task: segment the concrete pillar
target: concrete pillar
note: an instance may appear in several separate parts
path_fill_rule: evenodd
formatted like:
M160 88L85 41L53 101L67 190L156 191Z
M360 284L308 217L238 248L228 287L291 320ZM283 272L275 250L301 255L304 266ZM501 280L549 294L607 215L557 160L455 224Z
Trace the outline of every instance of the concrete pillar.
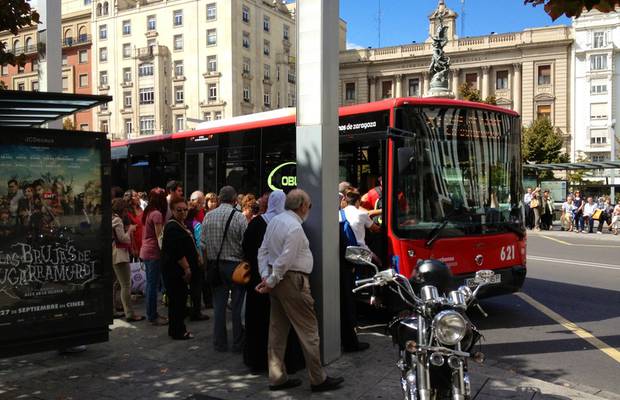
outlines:
M425 96L429 91L430 89L430 76L429 72L425 71L422 75L423 79L423 89L424 89L421 97Z
M521 64L514 64L513 67L514 72L513 73L513 85L512 89L513 97L513 110L521 114L522 85L521 72Z
M489 95L489 69L491 69L487 66L483 66L482 69L482 83L481 94L482 100L485 100Z
M39 87L42 92L62 92L62 71L61 8L56 0L44 0L39 2L39 10L41 23L38 27L39 36L41 41L45 44L45 52L39 66ZM61 119L47 123L49 129L62 129L62 117ZM94 77L91 77L91 84L94 84Z
M369 79L370 98L370 102L372 102L376 101L376 77L372 76L370 76Z
M454 94L456 99L460 98L459 97L459 81L460 69L458 68L452 68L452 90Z
M397 98L402 97L402 82L403 76L402 74L399 74L395 75L395 82L396 80L395 87L394 96L392 97Z
M341 348L340 339L339 275L339 238L336 189L338 185L338 154L339 150L337 89L339 77L339 3L332 0L297 0L297 116L296 144L297 164L297 183L299 188L306 190L311 197L313 206L308 220L304 226L314 258L314 267L311 279L320 328L323 363L329 363L340 357Z

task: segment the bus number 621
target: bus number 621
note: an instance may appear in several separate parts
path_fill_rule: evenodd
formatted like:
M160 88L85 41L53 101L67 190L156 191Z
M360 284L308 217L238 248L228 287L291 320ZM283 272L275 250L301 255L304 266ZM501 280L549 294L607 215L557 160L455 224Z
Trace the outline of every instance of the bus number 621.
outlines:
M515 258L515 246L513 245L507 245L509 246L504 246L501 248L500 255L501 261L505 261L514 260Z

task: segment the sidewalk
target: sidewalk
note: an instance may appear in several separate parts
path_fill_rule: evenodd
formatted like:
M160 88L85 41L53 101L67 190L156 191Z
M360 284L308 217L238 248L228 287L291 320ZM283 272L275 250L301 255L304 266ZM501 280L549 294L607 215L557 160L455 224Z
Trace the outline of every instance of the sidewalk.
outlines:
M143 322L131 324L116 319L111 332L110 342L88 346L88 350L82 353L66 355L49 352L9 359L0 360L0 399L90 400L95 399L176 399L199 400L236 399L303 399L320 398L343 399L402 399L395 362L397 355L390 338L373 332L361 333L363 339L372 345L368 351L344 355L326 368L332 376L345 376L345 383L341 389L330 393L311 394L306 372L302 370L295 375L303 379L304 385L289 391L269 392L266 375L249 375L240 354L218 353L212 350L212 321L190 322L189 329L197 335L194 340L182 341L169 340L166 327L155 327ZM536 399L573 400L620 399L620 395L604 394L595 389L567 387L518 375L489 361L483 366L471 365L471 377L474 399Z
M561 230L561 226L560 221L554 221L553 224L552 229L548 230L541 230L539 231L527 229L527 235L541 235L550 234L556 237L560 237L580 239L599 240L605 241L620 242L620 234L614 236L608 229L607 224L603 229L601 234L597 234L597 225L594 226L593 233L588 233L588 227L586 227L586 231L579 233L572 231L569 232Z

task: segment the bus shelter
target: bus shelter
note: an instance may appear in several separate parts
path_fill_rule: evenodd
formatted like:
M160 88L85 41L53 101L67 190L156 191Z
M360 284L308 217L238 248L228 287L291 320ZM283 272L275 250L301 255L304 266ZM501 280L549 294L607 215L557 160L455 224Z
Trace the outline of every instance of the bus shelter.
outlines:
M112 322L111 261L111 234L110 217L109 162L110 158L109 143L105 133L71 131L40 128L43 124L110 101L112 97L38 92L0 91L0 358L108 340L108 324Z

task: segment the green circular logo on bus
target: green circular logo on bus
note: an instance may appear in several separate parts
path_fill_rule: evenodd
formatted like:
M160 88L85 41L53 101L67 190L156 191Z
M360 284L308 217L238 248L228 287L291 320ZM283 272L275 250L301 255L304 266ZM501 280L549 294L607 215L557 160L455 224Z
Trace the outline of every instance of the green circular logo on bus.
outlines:
M296 162L286 162L275 167L271 172L268 177L268 187L272 190L281 190L286 191L294 188L297 186L296 179Z

